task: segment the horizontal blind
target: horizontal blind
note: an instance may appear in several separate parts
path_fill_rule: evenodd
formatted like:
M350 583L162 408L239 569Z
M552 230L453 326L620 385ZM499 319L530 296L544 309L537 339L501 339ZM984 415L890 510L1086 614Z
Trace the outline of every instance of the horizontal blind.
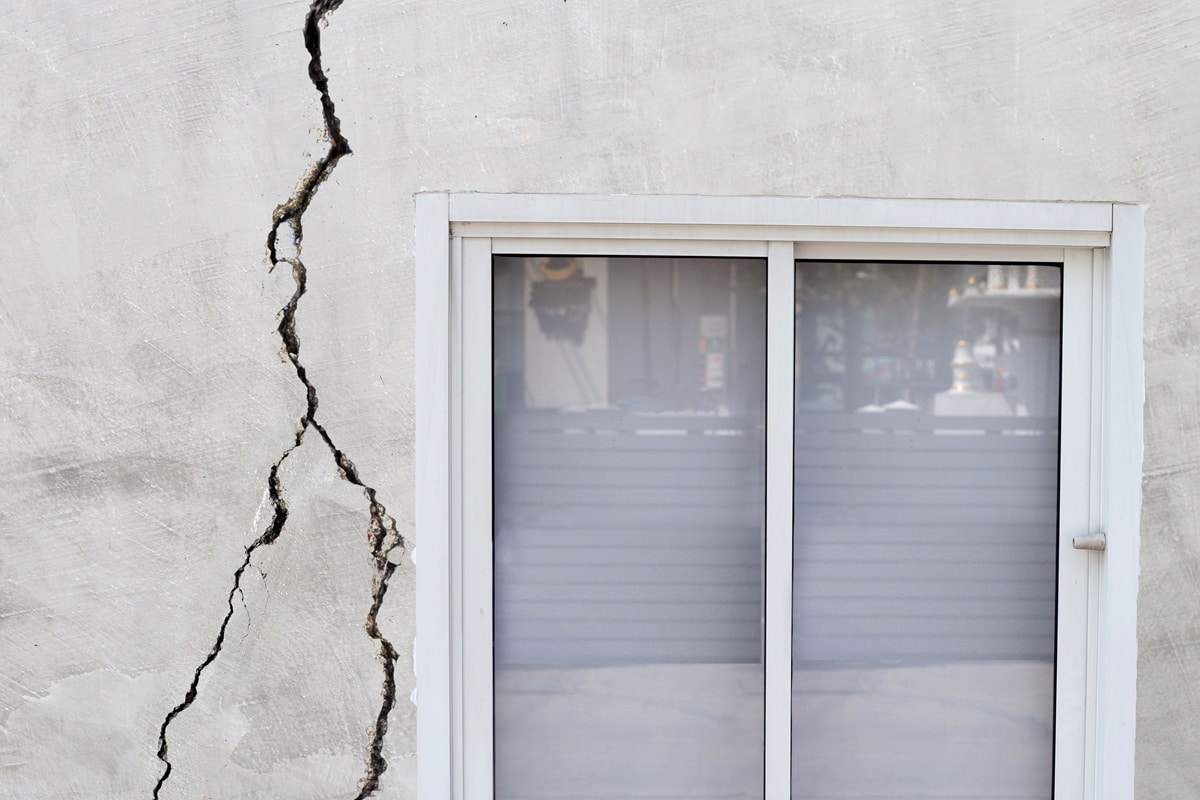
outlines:
M739 418L633 416L609 412L508 414L497 421L496 451L504 453L504 468L495 475L498 496L506 499L497 509L496 618L509 634L497 643L496 663L551 665L685 662L752 663L761 658L762 529L744 523L762 517L761 434Z
M1058 440L1056 419L980 417L931 417L911 415L800 414L796 423L794 640L797 660L970 659L1044 659L1053 657Z

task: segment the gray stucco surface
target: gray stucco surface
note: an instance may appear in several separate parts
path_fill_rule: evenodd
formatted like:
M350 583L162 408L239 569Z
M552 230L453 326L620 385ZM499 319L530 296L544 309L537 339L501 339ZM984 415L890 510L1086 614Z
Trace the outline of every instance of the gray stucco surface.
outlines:
M1193 276L1199 242L1200 8L1191 2L869 2L639 3L347 0L323 30L324 65L350 147L304 217L308 289L296 317L302 359L320 396L319 419L419 549L413 514L413 193L423 188L492 191L1115 200L1147 203L1146 438L1139 644L1138 797L1197 797L1200 786L1194 746L1200 725L1200 539L1194 530L1200 482L1200 291ZM0 437L6 464L0 482L0 797L148 797L161 770L157 733L211 647L229 598L233 572L269 520L268 472L293 439L306 399L274 328L294 285L287 269L268 272L264 244L274 211L328 146L302 40L305 3L52 3L15 5L0 23L0 67L9 78L0 169ZM352 797L364 772L384 671L363 625L373 596L367 501L339 472L321 439L310 435L279 472L290 517L277 543L259 549L244 579L221 655L204 674L197 701L170 726L171 775L161 797ZM379 625L399 650L397 700L383 752L389 763L380 797L415 797L412 550L394 574Z

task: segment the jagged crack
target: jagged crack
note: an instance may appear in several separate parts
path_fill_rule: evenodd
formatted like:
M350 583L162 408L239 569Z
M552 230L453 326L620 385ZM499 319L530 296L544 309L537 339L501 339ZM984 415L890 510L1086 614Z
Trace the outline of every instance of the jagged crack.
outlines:
M197 698L199 682L203 673L216 659L221 651L229 625L234 613L234 596L241 592L242 577L249 567L255 551L261 547L273 544L283 531L288 515L287 505L282 496L282 487L279 478L279 471L283 463L302 442L303 434L303 428L297 433L292 443L272 466L268 480L268 492L273 511L271 520L264 532L247 547L243 561L234 573L233 584L227 598L227 607L212 648L195 671L184 699L170 711L164 719L159 731L157 756L165 765L151 795L157 800L160 790L172 772L172 765L168 758L167 730L176 717L192 705Z
M344 0L314 0L307 15L304 30L304 43L310 57L308 68L309 77L319 94L326 133L330 141L330 146L325 155L310 167L296 192L287 200L276 208L267 240L267 248L272 269L278 264L277 239L280 228L285 225L290 228L298 251L302 236L302 218L320 185L331 173L342 156L351 153L349 142L342 133L340 121L336 115L334 104L328 90L328 80L323 69L321 57L321 25L326 15L339 8Z
M212 648L196 670L184 700L167 714L160 728L158 758L166 765L152 793L155 800L173 768L168 757L167 731L172 722L196 700L201 675L219 656L234 611L233 596L242 592L241 581L257 548L275 543L282 532L288 515L278 474L283 463L303 442L308 429L314 429L329 449L341 478L363 490L369 509L368 541L373 570L372 600L364 628L375 644L384 671L381 706L369 736L366 768L355 800L362 800L377 791L381 776L388 766L382 752L390 713L395 704L395 665L399 657L393 645L379 629L377 618L397 566L392 559L394 550L406 546L394 520L377 497L377 490L364 482L352 460L335 443L325 427L316 420L320 397L300 359L300 341L295 327L299 301L307 292L307 270L300 257L303 237L303 216L321 184L327 179L342 156L352 152L335 111L321 59L321 27L327 15L341 6L344 0L312 0L304 25L304 44L309 55L308 76L319 94L325 128L330 144L325 154L309 168L293 195L276 208L266 242L271 272L281 263L290 265L296 289L280 312L277 331L283 343L283 349L306 393L306 408L293 441L273 465L269 477L268 492L273 510L272 522L246 550L244 560L234 573L233 584L227 599L227 609ZM277 239L285 226L291 236L295 256L280 256Z

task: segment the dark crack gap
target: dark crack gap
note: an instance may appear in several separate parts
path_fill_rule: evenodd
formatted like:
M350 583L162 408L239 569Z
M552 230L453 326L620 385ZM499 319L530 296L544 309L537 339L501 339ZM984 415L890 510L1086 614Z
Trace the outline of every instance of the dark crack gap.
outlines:
M300 428L291 444L271 467L268 482L268 491L273 510L271 521L263 533L246 548L244 560L234 573L233 584L227 598L227 608L219 628L215 642L206 657L196 669L184 699L167 714L159 730L157 757L166 765L153 790L152 796L157 800L161 789L172 772L172 765L168 758L167 730L176 717L189 708L197 698L199 682L204 671L216 660L222 649L228 628L234 614L234 596L241 592L241 582L255 552L261 547L273 544L282 533L288 516L287 504L283 498L279 472L282 465L295 449L302 444L304 428Z
M320 96L323 120L330 145L326 153L309 168L294 194L276 208L266 242L271 272L281 263L290 265L296 289L280 312L277 332L283 342L285 353L305 389L306 408L293 441L271 468L268 487L274 517L264 532L246 550L245 558L234 574L233 584L227 599L227 610L211 650L195 671L184 700L167 714L159 730L158 758L166 765L152 793L155 800L173 768L168 758L167 730L173 721L196 701L201 676L220 654L234 610L233 597L242 592L241 581L257 548L273 544L281 536L288 514L278 474L283 462L302 444L309 428L314 429L330 451L341 478L363 490L369 511L368 541L372 566L372 601L364 624L367 635L375 642L378 656L383 666L380 708L369 735L365 770L355 800L362 800L375 792L388 765L382 753L390 714L395 704L395 666L399 657L393 645L380 631L377 619L397 565L393 560L394 550L405 548L405 541L383 503L378 500L376 489L363 481L354 463L316 419L319 402L317 391L300 359L300 341L295 329L299 302L307 290L307 270L300 256L303 237L303 216L321 184L328 178L341 158L352 152L335 111L321 59L321 27L326 16L341 6L344 0L313 0L305 20L304 43L310 58L307 74ZM291 236L295 256L281 256L278 251L278 236L285 226Z

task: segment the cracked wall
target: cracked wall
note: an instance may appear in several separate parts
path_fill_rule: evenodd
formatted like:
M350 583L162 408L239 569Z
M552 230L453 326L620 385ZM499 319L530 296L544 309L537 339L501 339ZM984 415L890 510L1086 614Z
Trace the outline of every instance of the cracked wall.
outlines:
M377 489L363 481L355 464L333 439L326 427L318 419L319 393L301 360L297 320L300 304L307 292L308 270L302 259L303 217L322 184L331 176L341 158L352 153L341 127L321 59L321 29L328 15L341 6L341 0L313 0L307 12L303 32L305 48L309 56L308 75L320 99L327 151L309 167L295 192L275 208L266 241L270 273L281 265L289 266L296 288L277 316L277 329L285 354L305 392L305 410L296 423L296 435L269 469L265 493L269 504L269 518L262 533L246 547L244 559L234 571L226 607L212 647L197 667L182 700L167 713L160 727L157 755L164 768L151 794L157 800L174 767L169 750L169 734L172 723L197 702L204 672L220 658L235 611L235 599L240 600L244 613L249 614L243 583L247 570L254 569L266 584L267 574L253 561L260 548L273 546L285 532L289 515L281 473L285 463L303 444L311 431L327 449L340 478L363 491L369 521L365 538L372 566L371 599L363 627L375 645L382 668L380 707L366 742L365 766L355 800L374 794L388 765L383 750L391 712L395 704L397 649L379 628L379 616L405 544L392 516L380 500Z
M0 159L0 372L0 437L9 464L0 481L0 797L149 797L162 772L159 733L230 617L219 655L201 674L196 699L167 726L170 773L160 797L355 797L371 774L371 741L387 761L378 797L413 797L415 780L411 655L414 616L410 551L388 559L385 513L395 518L397 535L420 548L413 518L412 193L424 187L503 191L967 197L1147 201L1147 435L1139 685L1138 796L1195 796L1200 786L1192 751L1200 705L1196 509L1200 322L1195 257L1200 16L1189 2L939 3L665 3L348 1L318 5L322 71L345 138L352 145L304 206L302 252L293 247L285 205L336 147L303 37L309 4L232 1L206 5L148 0L133 11L58 1L14 10L0 24L0 65L12 77L2 119L9 145ZM386 660L363 624L394 564L378 630L395 646L396 703L379 737ZM275 543L258 547L234 594L234 574L283 501L288 521ZM387 511L344 475L330 441ZM282 225L273 272L263 243L272 225ZM293 298L296 350L279 338ZM268 490L277 463L278 497Z

